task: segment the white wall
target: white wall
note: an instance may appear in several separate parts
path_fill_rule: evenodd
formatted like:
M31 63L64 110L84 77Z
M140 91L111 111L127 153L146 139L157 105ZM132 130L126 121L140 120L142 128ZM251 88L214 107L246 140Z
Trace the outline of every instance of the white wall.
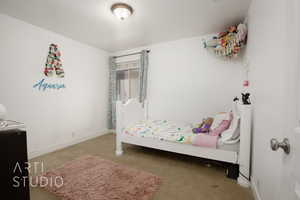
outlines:
M0 103L4 104L8 110L8 118L14 120L23 122L26 124L28 132L28 145L30 157L49 151L56 149L65 145L77 142L85 138L92 137L105 132L106 130L106 120L108 81L108 56L107 52L82 44L65 37L4 15L0 15L1 32L0 33ZM34 84L45 77L43 71L50 43L57 43L62 54L62 59L63 65L66 75L62 81L55 78L46 79L47 82L58 82L66 84L66 89L55 91L51 90L43 92L33 88Z
M249 12L248 24L249 28L248 39L248 45L246 51L246 56L249 61L251 89L254 106L253 139L252 180L255 191L262 200L292 199L288 196L292 194L292 185L283 184L286 172L285 167L291 157L283 154L281 150L275 152L271 151L270 144L271 138L275 138L282 142L283 137L290 137L296 124L296 110L297 93L296 89L299 72L296 65L295 44L297 45L297 37L289 27L291 27L288 9L287 10L288 1L278 0L253 0ZM291 173L288 178L292 180ZM290 191L286 192L288 186Z
M149 60L148 90L149 110L149 115L153 118L179 120L195 122L200 122L202 118L222 111L226 111L231 108L232 99L236 96L240 94L244 72L240 60L230 61L218 58L203 48L202 41L202 37L193 38L158 44L121 52L116 52L115 55L138 51L141 49L150 49Z

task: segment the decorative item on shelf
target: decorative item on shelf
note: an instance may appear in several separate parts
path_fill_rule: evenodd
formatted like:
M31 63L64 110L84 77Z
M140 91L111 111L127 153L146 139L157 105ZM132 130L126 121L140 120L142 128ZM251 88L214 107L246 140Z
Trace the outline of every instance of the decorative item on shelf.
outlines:
M233 100L233 102L239 101L239 98L237 97L236 96Z
M249 80L244 80L243 83L243 87L248 87L249 85Z
M242 95L242 101L244 105L250 105L251 104L250 99L250 93L241 93Z
M236 57L239 53L241 49L242 48L246 45L247 35L247 28L245 24L242 23L237 26L232 26L227 29L227 31L219 33L217 36L213 36L212 39L206 40L203 42L204 48L211 49L216 55L230 58L232 57Z

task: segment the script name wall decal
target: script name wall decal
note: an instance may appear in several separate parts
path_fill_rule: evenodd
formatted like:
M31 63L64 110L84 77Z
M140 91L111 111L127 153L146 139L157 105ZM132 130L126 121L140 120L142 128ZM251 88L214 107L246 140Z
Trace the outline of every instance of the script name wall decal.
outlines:
M37 89L42 91L46 91L47 89L58 90L66 88L65 84L61 83L49 83L45 82L45 79L43 79L37 82L37 83L33 85L33 88L37 88Z

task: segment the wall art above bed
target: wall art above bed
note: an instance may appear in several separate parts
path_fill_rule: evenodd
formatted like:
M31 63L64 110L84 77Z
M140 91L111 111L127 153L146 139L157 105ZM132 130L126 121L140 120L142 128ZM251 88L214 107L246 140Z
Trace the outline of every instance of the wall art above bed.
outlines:
M247 37L247 27L245 24L241 23L241 24L234 26L229 27L227 30L216 35L209 39L205 40L204 41L203 43L204 47L211 51L218 56L226 57L228 58L237 57L239 54L241 49L246 45Z

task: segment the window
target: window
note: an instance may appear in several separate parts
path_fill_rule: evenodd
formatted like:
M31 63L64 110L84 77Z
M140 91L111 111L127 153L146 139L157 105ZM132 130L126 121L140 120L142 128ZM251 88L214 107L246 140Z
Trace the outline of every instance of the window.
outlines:
M117 99L123 101L125 101L132 98L137 98L139 94L139 82L140 82L139 78L140 74L139 63L138 61L131 61L129 62L125 62L117 63L117 72L116 76L117 82Z

